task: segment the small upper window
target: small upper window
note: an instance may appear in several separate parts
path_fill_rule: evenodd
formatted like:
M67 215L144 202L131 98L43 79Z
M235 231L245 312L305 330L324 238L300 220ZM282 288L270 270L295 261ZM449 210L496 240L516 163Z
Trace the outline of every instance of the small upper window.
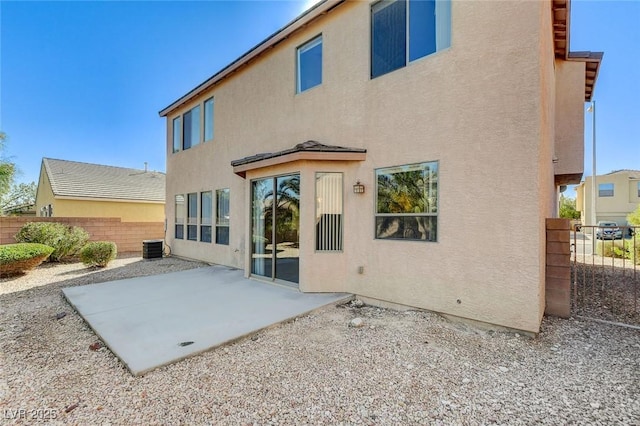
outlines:
M614 184L612 183L604 183L598 185L599 187L599 197L613 197L614 195Z
M200 106L198 105L183 115L183 149L188 149L199 144L200 140Z
M215 99L211 98L204 102L204 141L211 141L214 137L214 100Z
M305 44L297 49L297 92L299 93L321 84L322 82L322 35Z
M371 77L374 78L403 67L410 62L449 47L451 43L451 0L384 0L372 5L371 30Z

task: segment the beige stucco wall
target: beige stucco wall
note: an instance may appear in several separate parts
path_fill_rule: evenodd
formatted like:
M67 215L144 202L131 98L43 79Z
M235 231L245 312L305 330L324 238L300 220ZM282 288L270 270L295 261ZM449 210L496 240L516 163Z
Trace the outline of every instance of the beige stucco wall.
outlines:
M36 198L36 214L40 217L40 209L51 204L53 209L53 217L107 217L111 218L115 217L119 218L124 222L162 222L165 218L165 210L164 203L152 202L112 201L73 199L67 199L54 196L49 179L45 170L41 168Z
M124 222L160 222L164 221L164 212L165 208L163 203L141 203L126 201L123 202L111 201L56 199L53 204L54 216L63 217L118 217Z
M230 188L231 206L230 246L176 240L168 233L173 254L242 268L249 263L249 184L253 178L300 171L302 184L300 288L305 291L343 291L537 333L544 306L544 218L552 216L555 205L552 158L554 154L556 89L552 47L550 6L544 2L454 2L452 6L452 48L416 61L401 69L374 79L369 78L370 11L368 2L350 2L300 31L204 95L167 116L167 216L172 230L175 194ZM440 165L438 243L374 240L374 172L376 168L438 160ZM344 253L313 253L314 176L315 171L344 171L345 233ZM260 153L285 149L310 139L329 144L367 148L366 162L299 162L248 172L246 180L234 175L229 161ZM172 119L213 94L215 98L215 139L175 155L171 151ZM295 48L321 33L323 37L323 84L299 95L295 93ZM351 187L358 179L367 187L364 195L353 194ZM364 267L364 274L358 274L358 266Z
M540 322L545 310L546 244L546 231L545 218L557 217L557 193L554 180L554 170L552 166L556 142L556 117L558 112L557 103L558 94L553 37L552 18L552 12L546 2L538 2L539 14L539 26L540 30L538 48L538 54L540 59L539 68L540 81L539 132L540 137L537 160L538 183L537 192L537 233L532 232L537 238L536 245L541 248L537 253L537 309L538 321Z
M36 205L35 207L37 216L40 216L40 209L43 207L54 204L54 196L49 179L45 170L44 167L41 167L39 179L36 196Z
M596 211L597 221L614 221L621 226L627 225L626 216L637 208L640 203L640 198L638 195L638 181L637 174L631 174L625 171L612 174L596 176ZM591 188L592 176L587 176L582 184L576 188L577 194L577 208L581 213L583 224L591 225ZM602 197L598 196L598 185L607 183L614 183L614 197Z
M556 69L556 94L555 135L555 153L557 160L555 167L555 173L559 175L582 175L584 167L584 101L585 79L585 63L581 62L557 60L555 65ZM576 180L562 183L578 183L580 178Z

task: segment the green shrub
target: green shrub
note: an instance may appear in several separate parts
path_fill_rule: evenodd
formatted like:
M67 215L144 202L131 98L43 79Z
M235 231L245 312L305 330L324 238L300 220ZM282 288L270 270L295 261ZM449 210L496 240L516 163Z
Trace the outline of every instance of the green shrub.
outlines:
M640 239L637 235L635 238L635 247L634 244L634 240L633 238L629 240L625 240L625 249L627 256L627 258L635 262L635 264L640 265Z
M32 243L20 243L16 244L0 245L0 276L8 276L22 273L32 269L39 265L51 255L54 250L53 248L42 244Z
M637 238L635 242L635 248L633 239L627 240L598 241L596 249L596 254L604 257L623 258L634 261L636 264L640 264L640 239Z
M624 252L625 252L624 241L622 240L613 240L609 241L597 241L596 254L605 257L612 257L621 258L625 257Z
M24 225L15 236L16 242L31 243L38 243L47 245L54 248L54 251L49 258L50 261L59 261L65 258L77 255L81 248L85 245L89 238L89 234L82 228L68 226L60 223L52 222L31 222Z
M114 242L99 241L97 242L91 242L84 246L80 252L80 259L85 265L90 266L106 267L110 261L116 258L117 252L117 247Z

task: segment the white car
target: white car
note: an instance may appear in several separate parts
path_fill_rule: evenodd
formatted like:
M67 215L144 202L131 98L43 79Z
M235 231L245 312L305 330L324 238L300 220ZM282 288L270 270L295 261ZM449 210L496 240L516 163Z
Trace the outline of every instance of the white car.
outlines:
M622 232L618 226L617 223L613 222L600 221L597 225L598 227L596 231L596 239L622 239Z

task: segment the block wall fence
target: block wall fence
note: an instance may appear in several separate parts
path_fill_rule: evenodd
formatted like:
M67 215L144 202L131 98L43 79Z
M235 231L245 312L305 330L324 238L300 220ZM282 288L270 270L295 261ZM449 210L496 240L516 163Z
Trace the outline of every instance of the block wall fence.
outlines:
M72 226L80 226L90 234L90 241L111 241L116 243L119 253L142 253L143 240L164 239L164 222L122 222L120 218L93 218L71 217L0 217L0 244L10 244L15 243L14 236L25 223L32 222L57 222Z
M570 223L569 219L546 219L546 295L546 305L545 314L564 318L568 318L571 314L571 262L570 239Z

